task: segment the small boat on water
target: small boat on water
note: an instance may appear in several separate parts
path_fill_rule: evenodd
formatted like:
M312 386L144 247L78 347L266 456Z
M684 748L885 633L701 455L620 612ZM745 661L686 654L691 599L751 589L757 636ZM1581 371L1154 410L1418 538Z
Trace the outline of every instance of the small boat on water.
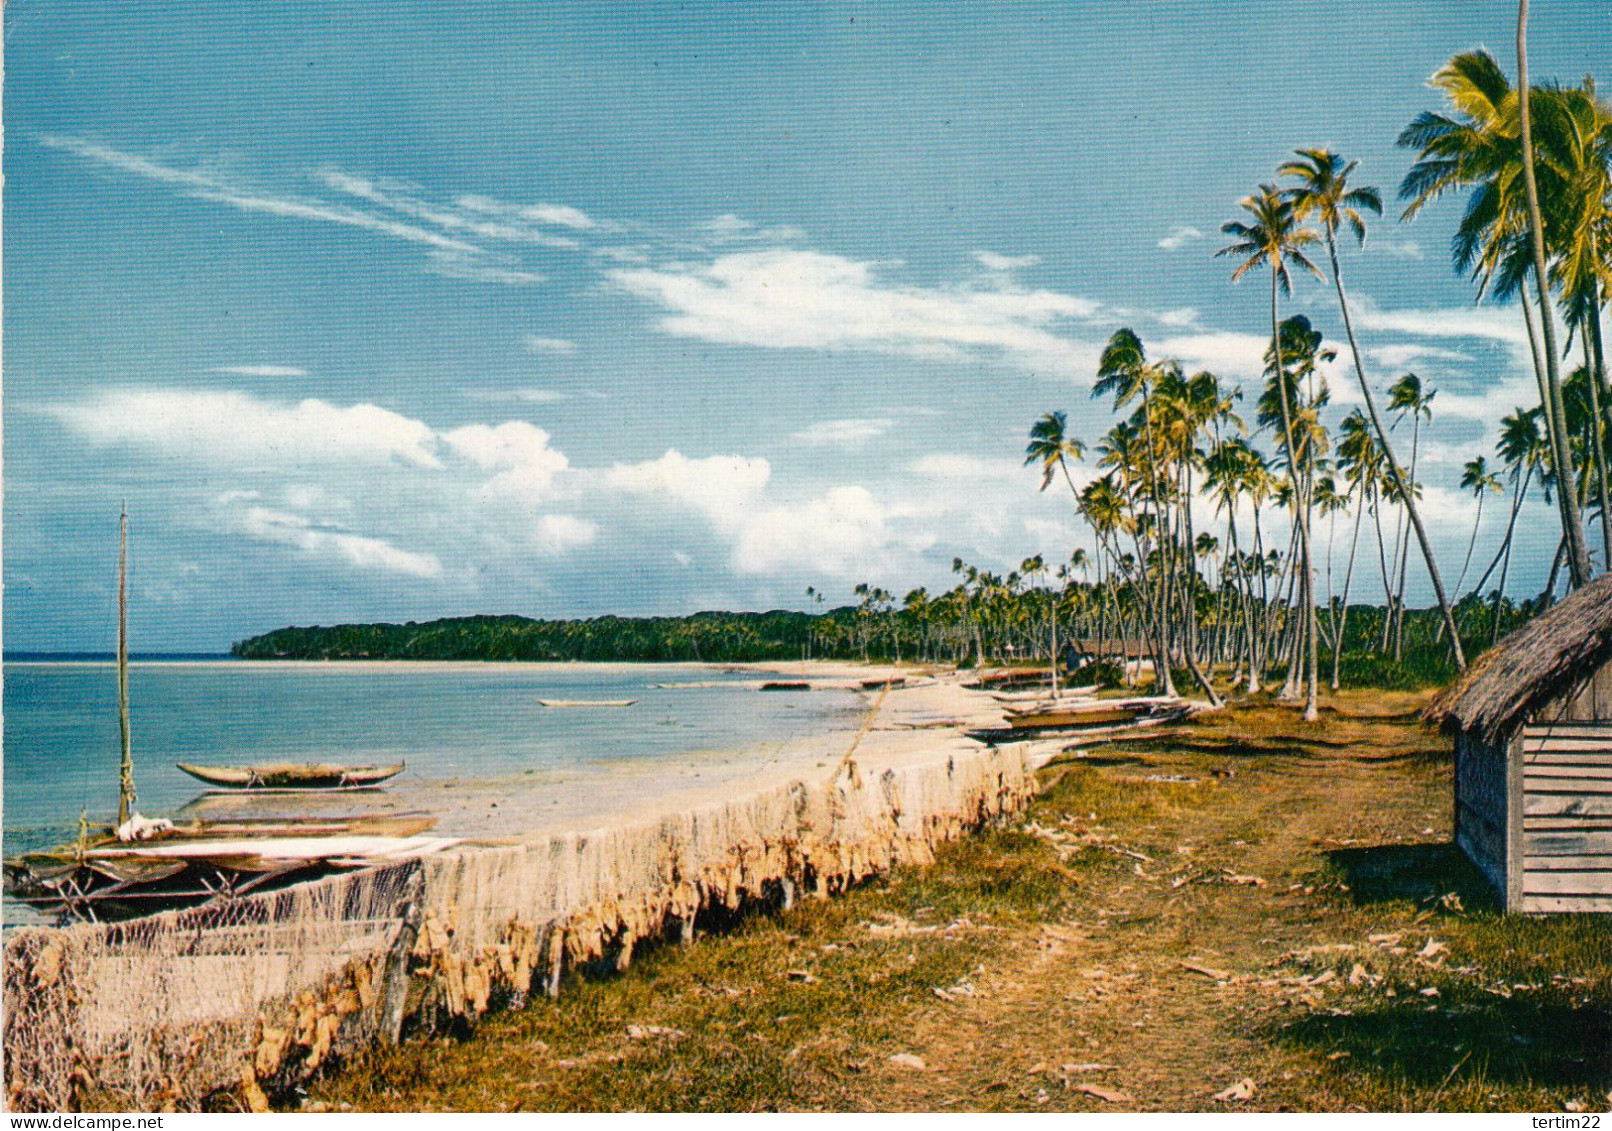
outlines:
M613 700L578 700L538 698L539 704L547 708L619 708L630 707L636 703L637 699Z
M261 792L286 792L356 790L373 789L405 770L405 763L385 766L354 766L324 763L276 763L247 766L200 766L183 763L175 763L180 770L208 784L222 789Z

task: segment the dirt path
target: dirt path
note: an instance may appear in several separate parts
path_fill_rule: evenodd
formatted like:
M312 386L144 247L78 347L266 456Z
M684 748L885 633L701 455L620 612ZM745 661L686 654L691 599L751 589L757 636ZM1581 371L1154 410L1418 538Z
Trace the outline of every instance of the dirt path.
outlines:
M620 979L577 983L559 1000L486 1022L472 1041L406 1047L319 1086L316 1101L368 1108L1014 1110L1263 1109L1339 1110L1606 1109L1612 1065L1612 936L1603 918L1502 920L1475 873L1449 846L1449 771L1443 743L1412 724L1412 697L1346 699L1316 727L1300 727L1289 710L1254 709L1218 716L1183 737L1094 753L1046 771L1054 781L1019 825L955 847L931 868L900 873L842 899L750 920L685 952L666 947Z

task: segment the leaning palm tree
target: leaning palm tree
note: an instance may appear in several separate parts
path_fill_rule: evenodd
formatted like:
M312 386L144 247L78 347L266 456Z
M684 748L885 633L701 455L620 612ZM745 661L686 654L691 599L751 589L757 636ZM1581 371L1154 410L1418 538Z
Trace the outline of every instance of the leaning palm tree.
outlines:
M1218 256L1232 255L1244 258L1231 276L1234 282L1256 267L1268 267L1271 276L1270 311L1275 372L1279 375L1284 371L1278 308L1278 292L1291 293L1290 265L1297 265L1321 278L1321 273L1304 251L1321 240L1314 230L1302 225L1294 207L1273 185L1264 185L1240 202L1251 222L1230 221L1222 225L1222 231L1236 241L1214 253ZM1307 640L1307 666L1308 688L1304 717L1307 722L1318 718L1318 699L1316 627L1313 587L1313 574L1308 507L1302 492L1295 490L1293 508L1299 534L1299 557L1304 576L1300 589ZM1294 437L1293 410L1288 397L1287 382L1279 379L1284 438L1290 470L1298 466Z
M1365 213L1382 214L1380 190L1370 186L1351 187L1349 179L1359 162L1345 160L1331 149L1297 149L1297 158L1280 165L1279 174L1297 178L1298 184L1286 191L1300 219L1316 218L1321 226L1329 257L1332 278L1363 399L1395 489L1403 487L1403 475L1379 415L1352 322L1337 251L1337 232L1346 225L1360 246L1366 239ZM1455 641L1455 659L1458 669L1465 670L1465 660L1454 625L1452 605L1444 588L1433 547L1411 492L1401 490L1397 493L1407 500L1407 512L1419 544L1447 630Z
M1068 471L1068 461L1084 458L1085 449L1081 440L1066 435L1066 415L1062 412L1047 412L1032 425L1024 465L1039 464L1042 471L1041 492L1049 486L1056 472L1060 469L1072 494L1078 501L1078 492Z
M1487 493L1503 493L1504 489L1500 478L1491 471L1484 456L1480 455L1465 463L1459 488L1474 493L1477 505L1474 526L1460 577L1455 590L1459 594L1470 564L1482 518L1483 502Z
M1394 487L1396 499L1407 517L1414 509L1420 489L1417 479L1420 425L1424 419L1431 420L1431 403L1438 392L1426 386L1416 374L1407 372L1389 388L1389 408L1402 419L1408 414L1412 420L1412 444L1408 480ZM1410 529L1405 529L1403 540L1399 536L1400 528L1396 519L1395 563L1397 587L1390 609L1395 662L1402 658L1404 602Z

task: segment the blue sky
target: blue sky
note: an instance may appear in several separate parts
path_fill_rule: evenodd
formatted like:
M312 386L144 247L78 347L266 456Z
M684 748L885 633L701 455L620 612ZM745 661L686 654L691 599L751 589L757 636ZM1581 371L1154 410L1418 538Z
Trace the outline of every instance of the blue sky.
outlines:
M1263 286L1229 284L1217 227L1294 146L1328 144L1361 161L1360 177L1391 192L1411 160L1392 140L1417 111L1438 104L1425 79L1454 52L1485 44L1513 68L1511 3L914 5L72 4L14 0L5 7L4 625L7 648L105 648L112 637L117 502L131 506L135 647L212 649L276 625L497 612L558 616L804 606L807 584L849 601L853 584L947 587L953 556L1002 569L1037 551L1061 560L1083 537L1063 496L1019 466L1029 423L1054 408L1091 439L1110 417L1088 394L1097 350L1115 328L1132 325L1154 353L1250 383L1268 326ZM1407 225L1386 217L1345 267L1379 387L1410 367L1440 389L1421 459L1436 533L1452 573L1464 552L1473 504L1454 490L1461 462L1492 448L1495 425L1531 388L1517 311L1477 306L1445 254L1459 205L1448 201ZM1612 77L1606 4L1537 0L1530 64L1536 78ZM1543 581L1553 513L1527 508L1530 551L1513 573L1520 593ZM1286 308L1341 331L1328 290L1305 282ZM1349 372L1332 381L1340 413L1358 399Z

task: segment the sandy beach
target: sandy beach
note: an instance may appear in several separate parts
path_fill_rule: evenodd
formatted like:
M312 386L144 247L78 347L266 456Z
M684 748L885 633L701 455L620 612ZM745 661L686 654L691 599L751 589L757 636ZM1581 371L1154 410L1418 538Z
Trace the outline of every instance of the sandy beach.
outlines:
M800 661L780 664L687 664L685 696L700 696L705 690L696 685L709 676L749 672L758 680L808 681L816 688L836 690L878 679L905 680L912 686L893 686L882 698L875 688L858 693L854 707L808 734L777 742L691 750L676 757L635 758L630 744L611 752L607 771L591 765L587 774L545 768L502 776L464 775L448 781L422 780L407 773L376 793L288 799L214 794L192 809L207 816L277 813L290 807L303 812L428 812L438 816L437 834L476 841L529 842L559 833L578 832L643 820L738 798L796 780L827 780L877 705L877 714L856 745L854 759L863 775L874 776L978 746L962 732L975 727L1001 725L1000 707L987 694L961 686L968 677L953 673L931 676L898 666L824 661ZM393 661L342 661L339 666L445 668L450 665ZM821 691L756 691L757 695L810 696ZM622 670L634 665L586 665Z

